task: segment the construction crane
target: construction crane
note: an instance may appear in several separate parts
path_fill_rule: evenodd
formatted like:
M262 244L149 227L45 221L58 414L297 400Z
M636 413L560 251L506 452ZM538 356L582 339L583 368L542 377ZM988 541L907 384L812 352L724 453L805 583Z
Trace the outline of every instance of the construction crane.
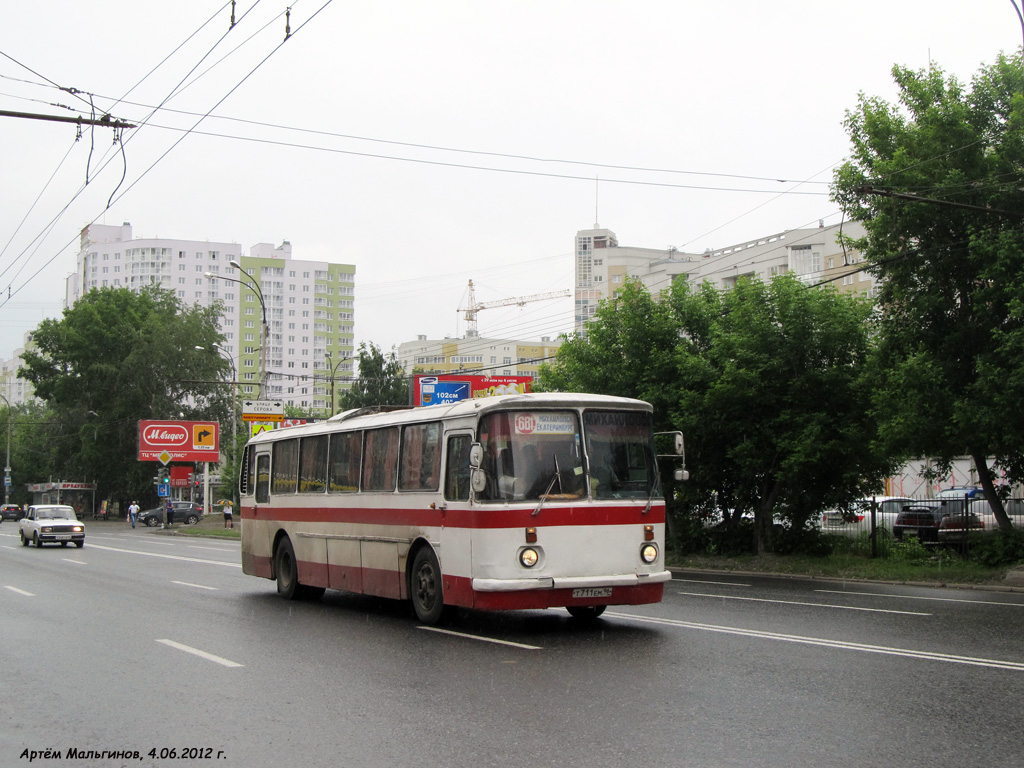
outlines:
M457 310L465 313L465 319L467 323L466 337L478 337L477 314L480 310L508 306L521 306L529 302L568 297L572 294L568 289L547 293L482 302L476 302L473 280L471 278L468 283L468 308Z

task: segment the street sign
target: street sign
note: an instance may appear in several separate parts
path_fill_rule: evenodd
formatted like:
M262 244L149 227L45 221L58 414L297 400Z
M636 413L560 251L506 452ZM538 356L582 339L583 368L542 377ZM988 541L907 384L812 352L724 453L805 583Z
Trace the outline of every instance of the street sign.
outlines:
M168 497L170 492L170 486L165 484L160 484L157 488L157 493L158 497Z
M283 401L260 400L245 400L242 405L242 417L244 421L275 422L284 420L284 405Z

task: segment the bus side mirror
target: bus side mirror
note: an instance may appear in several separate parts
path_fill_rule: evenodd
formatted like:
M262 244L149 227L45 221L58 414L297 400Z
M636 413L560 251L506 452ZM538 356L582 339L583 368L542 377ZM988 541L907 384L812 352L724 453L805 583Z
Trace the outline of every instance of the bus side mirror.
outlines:
M683 456L685 451L684 446L684 441L682 433L678 432L674 436L675 438L674 443L675 453L680 456Z
M674 478L676 482L684 482L689 480L689 472L684 469L676 469L674 472Z
M470 483L472 488L475 493L482 493L486 488L487 479L485 474L481 467L483 462L484 454L482 444L475 443L470 446L469 458L471 477Z

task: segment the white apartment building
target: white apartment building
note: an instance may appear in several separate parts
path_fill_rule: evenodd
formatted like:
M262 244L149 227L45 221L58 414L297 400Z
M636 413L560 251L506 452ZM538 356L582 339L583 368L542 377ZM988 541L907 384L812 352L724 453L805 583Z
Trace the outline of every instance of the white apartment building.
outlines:
M620 286L628 279L639 280L654 296L666 289L676 280L682 279L697 287L706 281L723 290L733 287L742 277L757 277L767 282L777 275L792 273L810 285L831 285L841 291L858 291L873 296L876 290L874 278L865 270L863 257L855 251L845 250L838 242L840 231L856 239L864 235L863 227L854 221L843 224L785 231L700 254L687 254L672 248L662 250L619 246L615 232L598 227L577 232L575 240L576 267L575 272L575 329L581 333L602 300L613 297Z
M540 364L556 355L561 342L545 337L538 342L501 339L490 339L478 336L472 336L431 340L421 334L415 341L403 342L396 351L396 355L405 372L410 375L414 372L431 373L472 373L495 376L537 376Z
M153 284L174 292L182 302L207 306L218 300L224 304L220 330L226 338L223 347L232 360L242 397L260 397L264 314L268 331L266 342L266 390L262 396L306 409L329 410L332 378L338 391L348 386L353 370L355 266L346 264L292 259L292 246L287 240L279 246L263 243L252 246L246 256L238 243L153 238L135 239L129 222L119 226L91 225L82 230L76 272L66 279L66 306L70 306L91 288L126 287L136 291Z

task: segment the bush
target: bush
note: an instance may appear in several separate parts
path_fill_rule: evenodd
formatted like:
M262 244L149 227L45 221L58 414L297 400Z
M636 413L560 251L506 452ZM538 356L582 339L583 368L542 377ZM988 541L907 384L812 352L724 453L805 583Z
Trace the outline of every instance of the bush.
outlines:
M976 543L972 542L967 558L982 565L995 568L1011 566L1024 562L1024 531L1016 529L1009 533L1000 530L988 535L979 538Z

